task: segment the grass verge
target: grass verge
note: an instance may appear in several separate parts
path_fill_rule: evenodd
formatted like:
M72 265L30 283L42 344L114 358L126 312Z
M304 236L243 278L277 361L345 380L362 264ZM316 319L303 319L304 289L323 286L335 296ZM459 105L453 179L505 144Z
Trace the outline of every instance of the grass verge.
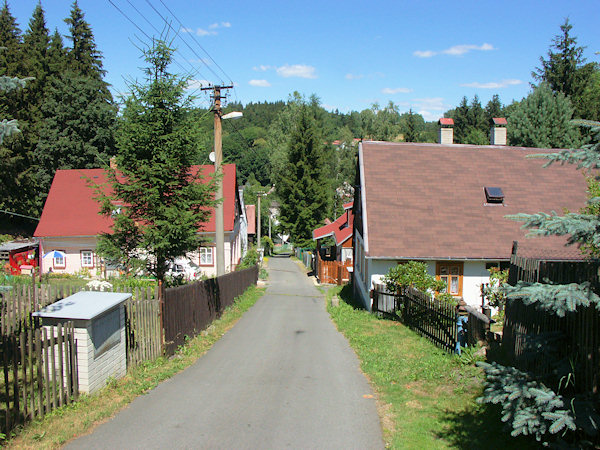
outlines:
M482 391L483 373L474 363L476 359L472 351L464 352L462 357L448 354L400 323L380 318L366 311L354 308L350 286L330 288L327 294L327 308L339 331L344 334L360 360L362 370L369 379L378 397L378 407L387 448L434 449L457 448L461 449L482 448L536 448L526 440L513 438L503 430L498 410L487 405L479 405L475 401ZM334 308L330 302L334 294L340 296L340 305Z
M93 427L107 420L138 396L146 393L167 379L191 365L210 349L212 345L230 329L239 319L264 293L264 289L252 286L231 306L224 311L221 317L212 323L209 328L196 337L190 340L170 359L162 357L144 364L129 371L125 377L110 382L102 391L90 396L82 396L77 403L58 409L41 420L36 420L17 432L10 440L4 443L7 448L44 449L58 448L69 440L91 431Z

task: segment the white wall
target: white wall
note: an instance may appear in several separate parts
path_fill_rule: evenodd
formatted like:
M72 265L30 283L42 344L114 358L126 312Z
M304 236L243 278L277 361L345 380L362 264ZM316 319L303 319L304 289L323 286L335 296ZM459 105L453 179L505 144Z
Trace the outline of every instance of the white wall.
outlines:
M481 300L480 289L481 283L489 283L489 272L485 269L486 261L465 261L463 275L463 298L466 303L475 307L481 306ZM354 278L358 284L355 295L359 294L365 306L370 310L371 300L369 296L369 292L375 283L380 283L381 278L388 272L390 268L396 265L397 261L391 260L370 259L366 258L366 277L367 283L363 282L359 274ZM436 261L427 261L427 270L430 275L435 276L436 272ZM355 257L360 257L360 252L357 248L355 251ZM362 244L362 239L357 239L357 243Z
M53 259L49 256L42 259L42 265L41 269L42 273L47 273L52 268L53 272L74 274L79 272L83 269L81 265L81 250L90 250L94 252L94 268L87 268L91 275L101 275L99 259L96 253L97 236L90 236L84 237L78 236L76 237L51 237L41 238L42 252L45 254L53 250L60 250L66 253L66 264L65 268L58 268L53 266Z

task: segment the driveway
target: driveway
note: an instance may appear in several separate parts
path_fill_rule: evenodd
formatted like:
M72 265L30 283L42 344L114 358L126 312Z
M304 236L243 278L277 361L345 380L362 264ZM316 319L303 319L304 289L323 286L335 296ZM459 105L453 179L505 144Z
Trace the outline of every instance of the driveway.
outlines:
M93 433L71 442L67 448L142 448L273 449L277 448L366 449L384 447L373 393L359 366L357 358L345 339L334 327L325 309L324 298L295 262L288 258L276 257L269 260L269 285L266 293L212 349L195 364L135 401L108 422L97 427Z

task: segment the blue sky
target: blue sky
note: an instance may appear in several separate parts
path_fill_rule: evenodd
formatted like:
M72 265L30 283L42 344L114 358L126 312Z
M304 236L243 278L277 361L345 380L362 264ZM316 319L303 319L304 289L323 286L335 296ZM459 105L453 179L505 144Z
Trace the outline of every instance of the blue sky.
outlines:
M178 65L171 66L174 71L193 75L198 82L235 83L235 89L229 92L229 99L244 102L285 100L295 90L307 95L316 94L327 109L344 111L368 109L374 101L384 105L391 100L403 111L413 108L428 120L436 120L446 110L457 105L464 94L470 99L477 93L484 104L497 92L505 105L528 94L532 71L547 52L553 36L560 32L560 26L568 16L580 45L588 46L584 54L589 61L600 61L600 34L597 27L598 1L567 1L399 1L262 1L258 2L234 1L150 0L112 0L143 32L138 29L107 0L80 0L79 4L93 30L98 48L103 52L106 77L115 94L127 92L126 80L140 78L143 64L138 47L165 27L163 18L168 18L183 40L176 38ZM67 33L63 19L69 15L71 1L42 0L49 29ZM37 0L9 0L9 6L22 30L26 29ZM192 88L204 107L210 102L207 95Z

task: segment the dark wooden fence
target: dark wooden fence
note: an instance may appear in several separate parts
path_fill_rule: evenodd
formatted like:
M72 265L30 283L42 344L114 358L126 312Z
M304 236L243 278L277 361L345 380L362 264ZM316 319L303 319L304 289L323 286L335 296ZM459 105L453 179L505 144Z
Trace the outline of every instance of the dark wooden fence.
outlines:
M165 346L165 354L170 355L174 354L178 347L185 343L186 336L190 338L195 336L221 315L225 308L232 304L235 298L240 295L252 284L256 284L258 277L258 266L226 274L220 277L206 280L187 285L166 289L163 310L163 319Z
M152 288L137 288L132 291L132 296L125 302L127 363L128 368L138 365L143 362L152 360L162 355L162 328L160 318L160 304L158 296L158 288Z
M455 352L458 335L458 321L459 313L454 305L434 299L430 294L421 292L415 289L409 288L403 290L401 294L391 294L382 290L373 290L373 298L372 311L383 315L388 318L400 321L431 341L436 345L450 352ZM469 306L463 306L460 315L467 315L467 322L465 332L465 344L474 345L481 342L487 342L490 329L490 321L488 317Z
M0 411L2 432L6 434L15 426L35 418L42 417L56 408L70 403L78 398L77 354L72 321L55 327L31 328L19 332L15 331L1 336L1 362L3 369L2 389L0 393L2 407Z
M519 299L507 300L502 342L502 355L507 363L543 376L548 369L548 362L544 354L550 348L543 348L536 354L526 350L529 343L543 335L548 336L554 335L558 345L553 345L553 359L568 358L575 371L576 389L580 392L592 392L598 394L600 386L600 313L594 306L577 308L577 311L568 313L563 317L559 317L553 313L539 309L534 305L525 305ZM549 281L556 284L580 283L588 280L596 293L600 293L598 279L599 262L546 261L522 257L512 254L509 275L509 284L514 285L519 281L536 282Z

